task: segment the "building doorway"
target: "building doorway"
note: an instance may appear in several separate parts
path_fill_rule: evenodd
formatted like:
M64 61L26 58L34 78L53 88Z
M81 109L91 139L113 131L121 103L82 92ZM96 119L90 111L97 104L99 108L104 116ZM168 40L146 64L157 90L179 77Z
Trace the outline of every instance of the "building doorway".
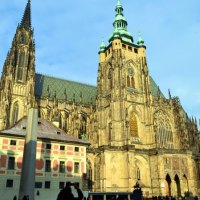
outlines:
M177 197L181 196L181 189L180 184L180 180L177 174L176 174L174 178L174 180L176 184L176 193Z
M189 192L190 194L189 190L189 186L187 177L184 173L183 178L183 182L182 187L183 185L182 190L183 192L184 190L184 195L188 197L189 197Z
M172 182L170 177L168 173L166 176L167 187L166 190L166 194L169 196L171 196L171 182Z

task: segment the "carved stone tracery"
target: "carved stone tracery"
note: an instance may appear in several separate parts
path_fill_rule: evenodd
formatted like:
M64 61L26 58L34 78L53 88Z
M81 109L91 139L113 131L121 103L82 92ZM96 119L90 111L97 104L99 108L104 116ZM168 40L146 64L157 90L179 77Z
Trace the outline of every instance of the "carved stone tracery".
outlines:
M173 149L173 136L171 127L170 122L167 116L164 112L160 111L159 111L154 114L154 126L155 136L155 140L157 147L162 148Z

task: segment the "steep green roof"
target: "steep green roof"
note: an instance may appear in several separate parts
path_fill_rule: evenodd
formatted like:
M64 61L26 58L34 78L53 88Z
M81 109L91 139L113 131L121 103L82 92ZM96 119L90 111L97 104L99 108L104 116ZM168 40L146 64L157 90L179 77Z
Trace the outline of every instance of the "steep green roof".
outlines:
M35 96L39 98L46 97L48 96L48 92L50 97L52 97L56 94L56 98L60 100L64 100L66 95L67 95L67 99L68 101L72 101L75 94L75 101L79 103L82 95L82 102L83 104L87 104L91 103L91 99L93 104L95 104L96 97L97 93L97 90L95 86L90 85L76 82L62 79L48 76L36 73L35 82Z
M163 94L159 89L159 87L155 82L151 76L150 77L150 86L151 94L154 96L158 96L159 91L160 93L160 95L165 98Z
M35 82L35 96L39 98L46 97L47 97L49 92L49 97L52 98L55 94L56 91L56 98L60 100L64 100L65 98L65 93L66 93L68 101L72 101L75 94L75 101L79 103L82 95L82 103L85 104L91 104L91 99L94 106L97 94L97 87L95 86L90 85L76 82L62 79L48 76L36 73ZM158 96L159 91L159 87L158 86L152 78L151 76L150 78L150 86L151 94L154 96ZM160 90L160 94L163 98L164 96Z

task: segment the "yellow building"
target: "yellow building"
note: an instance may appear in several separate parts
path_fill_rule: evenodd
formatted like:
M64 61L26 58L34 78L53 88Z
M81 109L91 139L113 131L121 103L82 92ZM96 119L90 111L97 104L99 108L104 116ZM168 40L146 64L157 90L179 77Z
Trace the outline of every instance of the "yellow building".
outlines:
M86 138L91 144L87 151L87 174L89 191L98 192L131 192L136 181L140 182L145 197L163 195L181 196L188 195L200 195L200 149L199 134L196 121L188 117L181 105L178 97L171 97L170 91L168 98L164 96L150 75L146 60L146 47L143 40L140 36L135 44L132 34L127 31L127 22L123 14L123 8L119 0L115 9L114 31L109 39L108 47L102 42L100 47L97 80L97 87L47 76L35 73L35 47L30 17L30 1L28 1L21 24L17 28L10 51L5 62L1 79L0 129L4 129L13 125L27 114L27 109L33 105L37 105L39 110L39 117L52 122L65 131L68 135L72 135L78 138Z

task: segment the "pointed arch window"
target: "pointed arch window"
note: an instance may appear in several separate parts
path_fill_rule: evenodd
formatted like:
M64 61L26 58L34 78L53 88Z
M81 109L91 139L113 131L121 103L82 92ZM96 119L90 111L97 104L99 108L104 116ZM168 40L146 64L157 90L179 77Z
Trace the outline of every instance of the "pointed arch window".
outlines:
M163 112L159 111L154 116L154 122L155 138L156 146L160 148L174 149L173 148L173 135L171 127L169 121L167 117Z
M81 122L80 131L79 135L80 133L80 139L81 137L81 136L85 135L87 130L86 131L87 125L87 117L84 115L81 116Z
M127 87L134 88L135 88L135 82L134 75L134 71L132 67L130 65L127 70Z
M26 42L26 33L24 32L22 33L21 33L19 37L19 41L21 44L25 44Z
M47 107L47 120L51 120L51 107Z
M63 122L63 129L66 131L64 132L68 132L69 118L69 110L65 109L65 112Z
M112 89L112 69L110 68L108 72L108 90Z
M20 39L22 44L23 42L24 44L24 39L25 41L24 36L22 33Z
M16 102L13 107L12 120L12 124L15 124L17 122L18 118L19 110L19 106L17 102Z
M17 74L17 80L18 80L22 81L23 79L23 70L25 58L25 52L22 52L19 57L18 69Z
M131 113L129 122L130 124L130 136L133 137L138 137L138 124L137 119L134 113Z
M127 76L127 87L130 87L131 85L129 76Z
M90 161L88 159L87 162L87 175L88 185L88 189L92 189L92 181L93 183L92 179L93 181L92 176L92 165Z
M140 180L141 178L140 169L138 167L136 170L136 176L137 180Z
M134 88L135 88L135 81L133 76L128 75L127 78L127 87Z

